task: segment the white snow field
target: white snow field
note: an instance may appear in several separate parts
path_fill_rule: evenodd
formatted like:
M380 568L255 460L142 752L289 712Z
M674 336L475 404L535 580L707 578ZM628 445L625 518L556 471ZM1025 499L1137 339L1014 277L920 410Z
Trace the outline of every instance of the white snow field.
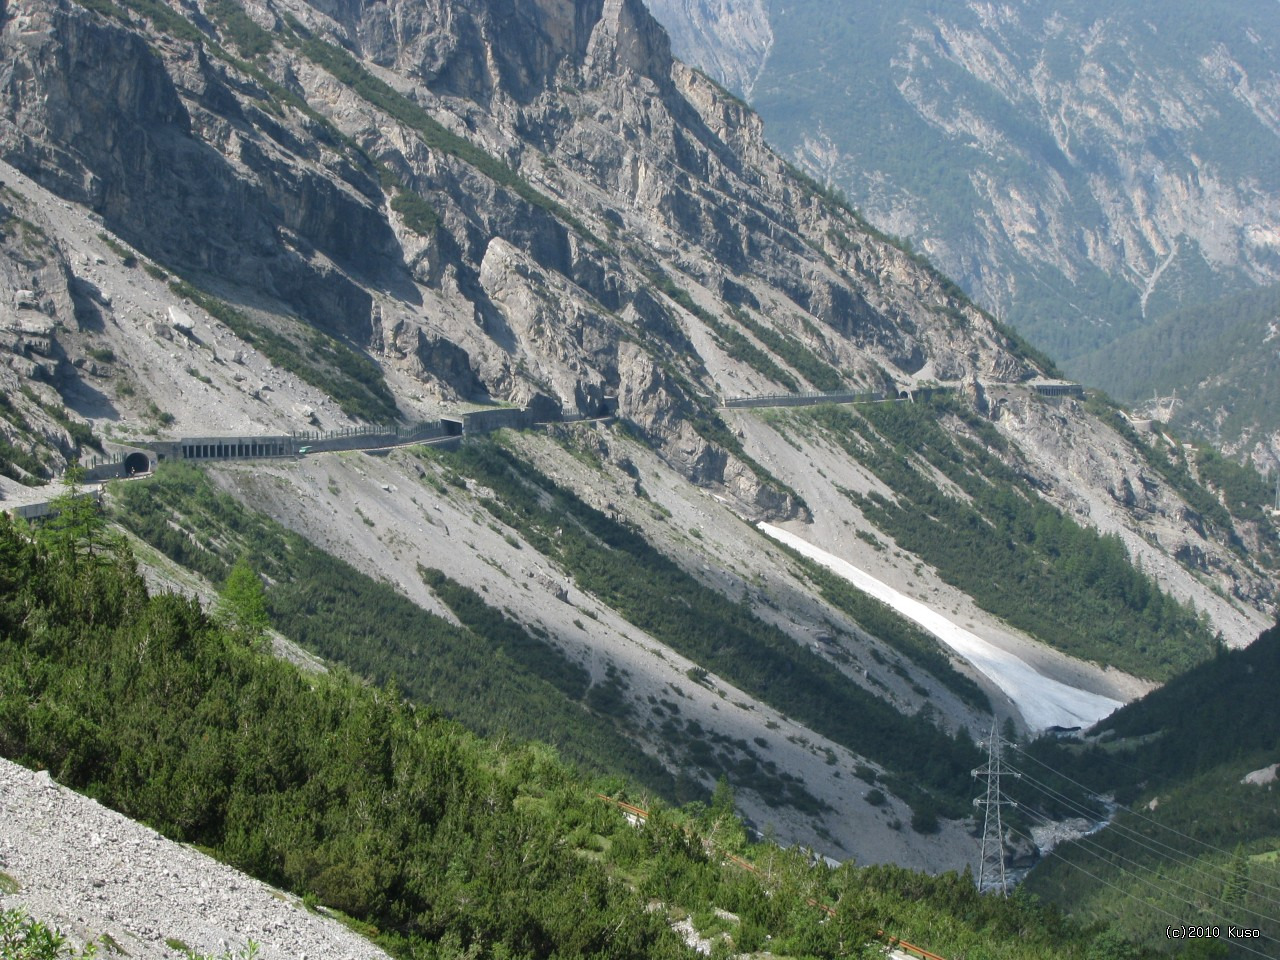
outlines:
M834 555L811 544L794 534L761 521L757 527L771 537L825 566L864 592L887 604L934 635L997 685L1017 707L1029 727L1039 730L1052 726L1089 726L1124 705L1119 701L1086 691L1041 675L1023 660L957 625L932 609Z

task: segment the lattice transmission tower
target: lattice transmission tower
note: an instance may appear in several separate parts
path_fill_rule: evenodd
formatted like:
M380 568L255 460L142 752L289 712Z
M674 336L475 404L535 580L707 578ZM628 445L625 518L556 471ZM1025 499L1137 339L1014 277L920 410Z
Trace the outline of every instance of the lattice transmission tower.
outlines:
M1001 896L1007 897L1008 891L1005 863L1004 834L1002 812L1002 806L1016 806L1015 802L1006 798L1001 791L1001 779L1004 775L1017 777L1018 773L1005 771L1002 761L1002 740L993 719L990 735L985 744L988 754L987 765L972 771L973 777L986 780L985 795L974 799L974 805L984 810L984 822L979 863L976 875L977 886L980 893L998 889Z

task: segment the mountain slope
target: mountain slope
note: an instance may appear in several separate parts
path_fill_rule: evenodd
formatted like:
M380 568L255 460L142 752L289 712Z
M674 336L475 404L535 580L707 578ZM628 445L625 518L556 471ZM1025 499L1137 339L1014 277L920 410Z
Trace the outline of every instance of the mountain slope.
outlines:
M888 937L920 940L957 957L980 949L998 960L1079 958L1099 936L1029 901L982 897L964 875L932 877L890 867L832 867L803 849L751 842L722 785L709 805L674 810L609 801L617 782L582 780L543 745L480 740L458 725L344 674L303 672L254 648L263 639L237 624L214 623L190 599L146 592L126 548L93 556L107 533L91 513L75 528L46 528L37 539L0 516L0 681L25 695L0 699L0 743L6 752L46 767L117 808L152 821L169 837L199 843L248 872L292 887L314 911L324 902L346 911L348 923L398 957L449 960L469 956L686 958L711 949L825 957L878 957ZM63 876L62 901L49 902L46 864L30 864L31 835L21 835L0 896L7 907L14 890L82 939L102 937L103 950L144 956L188 954L178 932L205 944L219 933L183 916L204 906L217 923L228 899L238 907L232 940L253 932L260 918L248 895L261 886L220 865L197 873L184 900L158 916L152 911L189 872L155 856L171 847L153 833L92 808L92 820L77 825L82 857L98 849L100 861ZM35 793L46 805L35 809L5 790L28 834L65 827L63 812L78 805L48 785ZM296 955L309 944L289 937L300 919L292 905L275 904L264 956ZM151 902L111 916L137 864L137 850L151 856ZM350 935L334 938L346 955L371 957L379 952ZM6 782L41 780L0 762ZM82 884L89 904L67 904L66 892ZM6 910L0 936L12 948Z
M4 412L7 499L48 497L36 487L78 453L194 450L227 501L203 488L165 499L180 470L112 496L141 534L217 582L242 550L274 581L275 615L317 648L331 642L361 672L396 677L423 701L521 731L521 710L498 694L526 681L564 716L601 727L594 752L630 758L626 770L682 797L729 777L748 816L787 839L850 857L942 868L965 863L971 738L995 713L1021 723L1017 694L752 528L766 518L934 607L1043 674L1106 699L1127 700L1214 647L1251 641L1275 605L1274 562L1249 546L1247 521L1211 497L1163 448L1069 385L1040 382L1048 367L934 269L892 243L766 147L759 118L696 72L671 59L665 34L636 2L429 4L208 3L195 10L143 0L42 0L2 10L4 281L12 288ZM1133 624L1145 640L1131 649L1079 646L1080 628L1009 615L1056 563L1089 624ZM441 426L441 416L539 427L468 442L455 453L353 449L376 421ZM886 395L885 403L819 419L717 401L832 388ZM1000 561L1002 596L980 595L956 562L973 538ZM297 457L230 459L264 441ZM1167 648L1147 636L1153 616L1169 627ZM342 588L381 599L344 605ZM423 655L441 637L453 659Z
M1147 413L1205 439L1234 457L1249 456L1259 469L1274 473L1277 463L1275 438L1280 432L1280 398L1275 395L1280 345L1280 287L1272 286L1168 314L1149 327L1123 337L1110 348L1080 357L1078 364L1084 375L1126 403L1143 407Z
M1044 743L1031 748L1032 762L1015 761L1034 777L1046 782L1045 762L1087 784L1094 793L1114 794L1124 806L1114 824L1094 837L1063 845L1029 876L1028 888L1087 920L1118 919L1127 933L1158 947L1170 912L1182 923L1217 927L1221 934L1208 938L1230 946L1232 957L1270 956L1280 941L1275 905L1280 820L1275 799L1275 765L1280 755L1274 688L1280 657L1280 627L1272 627L1246 650L1228 652L1120 711L1093 730L1087 747L1054 748Z
M752 19L767 23L773 40L764 64L748 45L735 71L720 67L736 26L721 3L659 3L655 8L681 41L679 53L749 95L774 143L824 180L841 188L881 228L911 239L966 289L1072 368L1071 360L1181 305L1200 303L1277 279L1277 180L1273 161L1280 124L1275 52L1280 41L1280 16L1274 4L1101 4L1088 2L1007 4L914 2L843 7L805 1L768 5ZM760 4L730 4L734 17Z

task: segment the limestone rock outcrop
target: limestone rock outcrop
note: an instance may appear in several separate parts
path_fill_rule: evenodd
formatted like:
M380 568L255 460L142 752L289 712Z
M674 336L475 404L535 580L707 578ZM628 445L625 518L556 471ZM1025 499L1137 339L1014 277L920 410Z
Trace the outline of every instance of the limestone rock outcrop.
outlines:
M719 395L725 387L692 344L705 339L708 314L725 322L730 306L810 350L852 385L877 385L930 368L935 376L1026 375L1031 371L981 314L794 176L766 145L758 118L701 76L673 60L666 34L638 0L486 4L272 0L245 5L262 45L253 65L235 55L239 41L214 9L177 34L144 15L120 20L63 0L37 0L2 13L0 157L54 193L93 212L106 229L162 268L276 317L299 318L423 383L439 398L521 400L536 394L554 395L566 408L592 412L616 394L625 415L701 483L751 487L733 455L690 426L696 394Z

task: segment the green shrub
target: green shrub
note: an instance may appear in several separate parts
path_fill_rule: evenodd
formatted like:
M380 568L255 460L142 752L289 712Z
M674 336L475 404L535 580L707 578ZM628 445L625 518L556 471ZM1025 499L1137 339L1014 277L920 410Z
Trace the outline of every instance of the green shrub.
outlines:
M424 198L407 191L396 193L390 204L391 208L399 214L408 228L419 235L425 237L432 236L439 222L439 217L435 210Z

